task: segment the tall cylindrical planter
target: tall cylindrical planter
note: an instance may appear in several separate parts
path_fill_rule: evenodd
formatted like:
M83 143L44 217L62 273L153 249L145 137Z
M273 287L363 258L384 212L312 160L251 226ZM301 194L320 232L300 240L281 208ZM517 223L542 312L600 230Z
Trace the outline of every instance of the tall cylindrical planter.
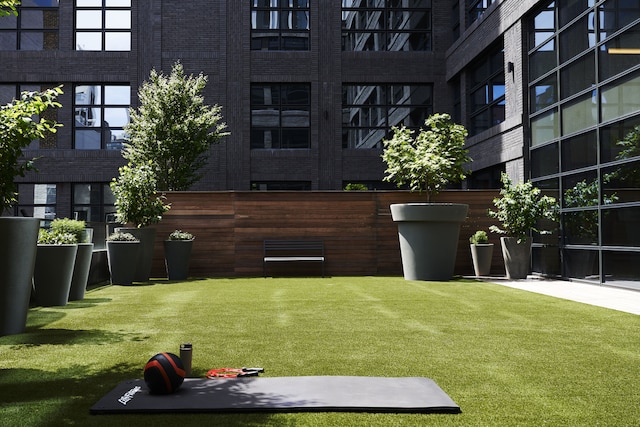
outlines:
M69 301L75 301L84 299L90 269L94 245L93 243L79 243L74 268L69 296Z
M188 276L189 266L193 244L193 240L165 240L164 242L165 262L167 274L169 280L185 280Z
M110 276L112 284L125 285L131 285L134 279L139 256L139 250L141 245L139 241L107 241L107 252Z
M0 336L23 333L26 326L36 255L40 219L36 218L0 217Z
M76 256L78 248L77 244L38 244L37 249L36 262L34 272L34 283L35 301L42 306L65 306L68 302Z
M517 238L513 237L501 237L501 244L507 279L525 279L530 271L531 259L531 240L528 239L519 243Z
M493 250L494 246L493 243L478 243L476 244L471 244L470 247L475 275L479 277L482 276L490 276L491 265L493 254Z
M151 274L153 258L156 230L155 228L144 227L140 228L133 228L119 227L114 230L132 234L140 241L140 245L138 261L135 272L133 281L138 282L148 282Z
M464 204L430 203L411 203L407 204L391 204L392 221L397 222L404 278L408 280L439 281L446 281L452 278L454 271L461 223L465 220L468 210L468 205Z

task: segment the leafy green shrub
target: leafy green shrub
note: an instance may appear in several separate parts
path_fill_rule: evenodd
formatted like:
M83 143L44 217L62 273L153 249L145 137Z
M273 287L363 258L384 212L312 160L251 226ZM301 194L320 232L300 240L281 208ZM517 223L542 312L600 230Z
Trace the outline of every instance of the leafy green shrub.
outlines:
M51 229L40 229L38 239L38 244L62 245L63 244L75 244L78 242L75 235L71 233L64 232L58 231Z
M488 237L486 231L482 230L478 230L471 236L469 240L471 244L484 244L488 243Z
M125 232L118 231L109 235L107 238L108 241L117 241L132 242L136 242L140 240L133 235L133 234Z
M75 220L67 218L56 218L51 222L50 227L51 230L57 233L64 233L71 234L75 236L77 242L82 242L85 238L85 229L86 225L85 221L79 220Z
M498 219L501 223L501 227L492 224L489 231L517 238L518 242L527 241L531 230L544 234L549 234L549 231L536 228L538 220L545 219L557 222L559 207L555 197L542 195L541 190L533 186L530 181L514 185L506 173L502 173L501 180L503 187L500 192L500 197L492 200L497 209L496 211L488 210L488 217Z

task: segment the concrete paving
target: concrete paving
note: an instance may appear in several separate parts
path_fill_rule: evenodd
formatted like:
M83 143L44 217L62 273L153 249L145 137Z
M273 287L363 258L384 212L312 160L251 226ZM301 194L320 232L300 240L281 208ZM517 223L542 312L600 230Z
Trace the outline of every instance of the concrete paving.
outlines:
M554 280L534 276L530 276L526 279L520 280L509 280L505 278L483 278L482 280L527 291L543 294L555 297L625 312L640 315L640 291L612 287L578 282Z

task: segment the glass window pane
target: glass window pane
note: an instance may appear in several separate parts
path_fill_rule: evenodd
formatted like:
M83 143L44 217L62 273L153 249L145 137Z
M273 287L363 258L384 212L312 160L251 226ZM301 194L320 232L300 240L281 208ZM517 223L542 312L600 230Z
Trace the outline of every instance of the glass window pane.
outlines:
M587 128L596 125L598 117L597 104L595 96L588 95L579 98L562 106L562 134L567 135Z
M76 10L76 29L102 29L102 11L96 10Z
M76 0L76 6L79 7L101 7L102 5L102 0Z
M97 85L83 85L75 87L75 105L95 105L101 103L101 86Z
M640 74L636 74L619 81L602 89L601 101L602 105L602 120L605 121L611 120L640 110Z
M127 10L107 10L105 17L105 29L131 29L131 12Z
M592 209L573 212L566 212L562 214L564 236L564 243L570 245L598 245L598 211Z
M562 178L563 192L563 206L567 208L592 207L599 205L599 182L596 170L567 176Z
M602 244L609 246L618 246L631 247L640 246L640 209L637 207L629 207L627 208L616 208L604 209L602 212ZM636 267L636 277L637 275L637 264Z
M18 23L17 17L13 15L8 15L10 16L5 16L0 19L0 29L17 29L17 21Z
M640 117L635 117L611 125L601 129L601 139L600 143L601 147L601 163L604 163L629 157L625 154L628 149L635 145L636 135L640 129L634 130L634 127L640 125Z
M546 145L531 151L531 173L533 178L537 178L558 173L559 171L558 142Z
M558 2L559 15L559 19L560 27L563 27L590 7L594 6L594 0L566 0Z
M562 171L567 171L595 165L597 161L597 140L595 132L590 132L562 141Z
M584 51L595 46L595 42L594 13L591 13L572 25L571 27L565 30L560 33L560 62L562 63L570 59Z
M560 69L561 83L561 96L563 99L575 94L583 90L591 87L595 85L595 55L589 54Z
M599 48L599 65L600 81L603 81L620 73L624 72L640 63L640 52L638 49L640 45L640 25L636 25L622 34L609 41L604 45Z
M131 34L128 32L119 33L121 32L110 32L105 34L105 50L110 51L131 51Z
M640 162L632 162L604 169L602 173L603 179L603 203L608 204L635 202L640 201Z
M2 32L0 35L0 51L13 51L17 49L17 34L13 32Z
M102 51L102 33L98 32L76 32L76 50L83 51Z
M550 141L559 137L559 123L557 111L555 109L531 120L532 142L532 148L545 142Z
M531 91L531 108L532 112L539 111L558 102L557 89L557 82L556 73L547 78L531 86L530 93Z
M106 0L106 4L105 2L106 7L131 7L131 0Z
M611 284L617 287L624 287L636 290L640 290L640 277L638 274L638 265L640 265L640 253L634 252L610 251L603 251L603 276L604 280L607 284Z
M89 130L78 128L76 128L75 133L75 149L101 149L101 134L100 130Z
M540 77L555 68L557 64L556 54L555 39L552 39L531 55L529 59L530 75L530 80L534 80Z
M282 128L282 149L304 149L309 148L309 133L307 129L290 129Z
M570 249L563 249L563 257L566 277L582 279L596 281L600 282L599 265L599 256L597 251Z
M127 124L129 120L128 109L126 108L104 108L104 126L111 127L122 127Z
M131 101L130 102L131 94L130 87L128 86L116 85L118 86L105 86L104 90L105 92L105 99L104 103L107 105L125 105L129 106Z

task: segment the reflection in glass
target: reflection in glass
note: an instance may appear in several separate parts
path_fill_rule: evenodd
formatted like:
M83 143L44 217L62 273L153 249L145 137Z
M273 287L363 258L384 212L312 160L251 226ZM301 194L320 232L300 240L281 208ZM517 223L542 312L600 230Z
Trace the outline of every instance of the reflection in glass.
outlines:
M599 48L599 80L603 81L627 70L637 65L640 61L640 55L637 50L640 45L640 23L613 39L608 41Z
M534 80L542 76L556 67L557 60L556 57L556 52L555 39L551 39L529 57L529 62L530 80Z
M90 32L77 32L76 35L76 50L83 51L98 51L102 50L102 33Z
M628 207L624 208L613 208L602 210L602 244L608 246L640 247L640 209L637 207Z
M602 120L608 121L640 110L640 74L637 73L633 75L606 87L602 89L601 99L602 107Z
M564 67L560 71L562 92L560 96L564 99L581 91L591 87L595 84L595 55L590 53Z
M562 141L562 171L567 171L595 165L597 161L597 141L595 132L588 132Z
M618 287L625 287L636 290L640 290L640 277L638 274L638 265L640 265L640 252L603 251L603 278L606 283L611 283Z
M102 11L98 10L76 10L76 29L102 29Z
M110 32L105 34L105 51L130 51L131 47L131 34L128 32Z
M558 173L559 169L558 143L556 141L555 143L546 145L531 151L531 174L533 178L541 177Z
M569 28L561 32L559 41L560 47L560 64L587 50L595 46L596 38L595 33L594 20L595 14L592 12L575 23Z
M562 106L562 134L567 135L595 125L598 119L598 114L597 103L594 90L594 93L579 98Z
M640 202L640 161L610 167L603 170L603 197L605 201L611 200L611 203L619 203Z
M599 256L597 251L590 250L564 249L563 252L563 258L566 277L597 281L600 281L599 268Z
M601 148L600 159L601 163L604 163L619 159L620 153L623 151L625 143L621 143L621 141L625 140L630 132L634 132L634 127L640 125L640 117L636 117L621 121L601 129L601 133L600 144Z
M551 111L538 116L531 120L531 126L532 138L531 140L532 148L545 142L550 141L559 137L559 123L557 111L555 109Z

